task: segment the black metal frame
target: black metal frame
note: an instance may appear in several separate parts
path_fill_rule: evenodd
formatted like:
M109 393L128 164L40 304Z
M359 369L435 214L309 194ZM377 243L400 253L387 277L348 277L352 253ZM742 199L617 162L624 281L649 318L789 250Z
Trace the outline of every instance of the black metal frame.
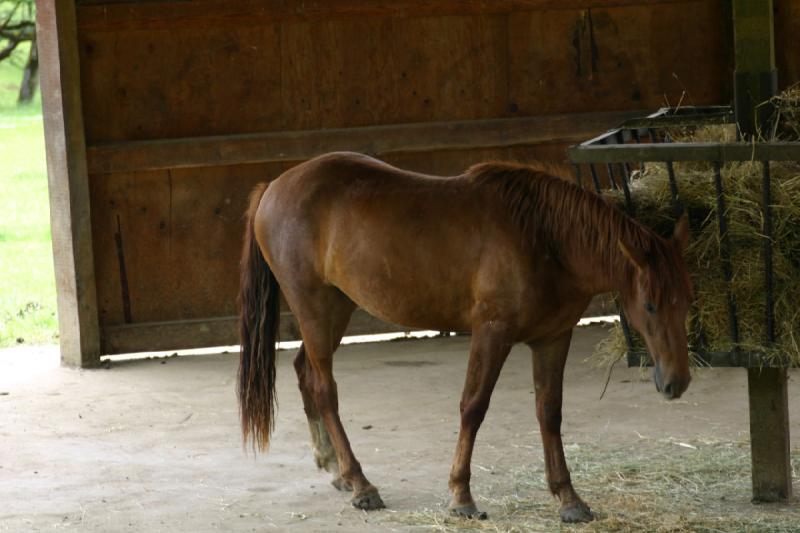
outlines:
M635 209L628 186L631 174L631 162L637 162L642 168L646 162L665 162L667 167L674 210L677 216L683 209L680 199L673 163L677 161L707 161L713 164L717 206L717 221L720 240L723 275L729 284L732 278L731 247L727 232L724 185L720 170L723 163L731 161L760 161L763 167L762 195L765 277L765 346L775 341L772 248L772 229L770 161L800 161L800 143L775 142L763 143L673 143L666 130L670 128L734 123L734 112L729 106L707 106L703 107L663 108L641 119L632 119L601 135L568 149L569 158L576 167L576 182L583 188L582 165L588 165L594 190L600 194L601 190L596 164L606 164L611 189L623 188L626 211L633 216ZM735 296L729 288L727 299L729 330L732 348L730 352L702 352L698 354L703 363L715 366L763 367L772 365L758 353L745 352L739 349L739 331ZM631 329L620 309L621 324L628 346L628 365L633 366L651 363L648 353L634 348Z

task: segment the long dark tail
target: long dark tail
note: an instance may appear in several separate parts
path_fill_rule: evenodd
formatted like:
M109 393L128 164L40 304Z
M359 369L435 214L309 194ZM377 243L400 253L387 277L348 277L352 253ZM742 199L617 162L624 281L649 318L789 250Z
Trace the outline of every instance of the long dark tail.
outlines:
M263 451L268 447L270 434L274 426L274 414L276 409L275 386L275 368L276 344L279 325L279 313L280 289L278 283L263 256L256 240L254 230L254 218L260 201L268 185L260 183L251 194L246 219L243 251L240 266L240 363L238 377L238 394L244 443L251 441L254 448Z

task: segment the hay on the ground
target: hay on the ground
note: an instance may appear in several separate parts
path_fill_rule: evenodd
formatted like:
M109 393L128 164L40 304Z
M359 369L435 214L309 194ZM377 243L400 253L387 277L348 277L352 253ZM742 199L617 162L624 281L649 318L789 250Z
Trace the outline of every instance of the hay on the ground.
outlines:
M484 521L448 517L444 502L438 507L418 512L399 512L388 515L387 520L400 523L415 531L456 532L476 531L513 532L603 532L704 533L738 531L745 532L786 533L799 531L800 511L795 504L753 505L750 501L750 458L748 442L736 443L703 439L684 442L670 438L659 440L642 437L638 442L622 446L604 448L590 442L565 446L574 487L595 512L596 520L587 524L568 525L560 523L557 502L548 492L542 464L492 476L489 481L477 474L473 489L479 507L489 512L489 519ZM793 469L800 467L800 457L795 450L792 455Z

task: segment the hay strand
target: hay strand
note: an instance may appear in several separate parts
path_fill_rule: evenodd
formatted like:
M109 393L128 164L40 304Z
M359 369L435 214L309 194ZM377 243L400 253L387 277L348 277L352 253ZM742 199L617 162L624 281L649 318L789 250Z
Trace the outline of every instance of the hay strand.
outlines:
M685 256L695 285L696 302L687 325L699 324L700 328L688 327L690 343L695 349L710 352L727 352L734 348L729 335L727 294L730 289L736 301L740 340L736 348L742 351L761 354L762 360L771 364L800 365L800 310L796 304L800 293L800 162L772 162L770 166L772 189L772 220L773 288L776 343L767 343L764 249L762 198L762 166L760 162L728 162L722 168L729 241L732 249L733 278L729 285L723 276L717 220L716 192L714 187L712 164L705 162L675 162L674 167L680 198L690 218L692 240ZM648 163L644 171L636 172L629 186L638 220L665 237L671 235L675 218L666 164ZM774 98L777 116L772 134L774 139L800 141L800 84ZM735 126L725 125L669 132L673 139L689 142L718 141L731 142L735 141ZM617 338L598 347L596 357L608 364L628 351L619 327L611 333ZM604 194L610 202L622 206L623 200L620 191L608 191Z

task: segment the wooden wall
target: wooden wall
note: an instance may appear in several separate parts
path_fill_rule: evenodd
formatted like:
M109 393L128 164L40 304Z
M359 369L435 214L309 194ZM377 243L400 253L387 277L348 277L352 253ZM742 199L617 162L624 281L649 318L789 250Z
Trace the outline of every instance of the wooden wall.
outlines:
M237 268L245 200L255 182L272 179L300 160L335 148L366 151L403 167L439 174L455 174L474 162L494 158L564 160L564 147L609 128L632 111L653 109L672 103L712 104L730 101L731 57L730 12L724 0L612 0L382 1L196 0L189 2L78 1L77 29L98 308L103 353L236 341L232 328L237 286ZM788 40L789 29L780 24L777 32ZM798 9L788 6L795 21Z
M325 12L304 16L299 7L284 21L279 13L259 11L258 6L304 5L308 2L247 1L227 2L198 0L187 3L130 3L83 6L78 13L86 136L90 143L439 121L499 118L658 107L670 98L676 103L684 87L695 102L717 102L727 89L729 63L723 1L645 2L567 2L573 4L643 4L604 8L545 9L484 14L483 2L437 2L466 6L452 14L424 16L426 2L372 2L394 6L374 14L359 15L354 8L371 2L317 1ZM500 0L494 3L514 8L519 3ZM413 13L421 11L419 16L397 16L394 11ZM546 6L564 2L527 2ZM252 5L252 16L243 6Z

